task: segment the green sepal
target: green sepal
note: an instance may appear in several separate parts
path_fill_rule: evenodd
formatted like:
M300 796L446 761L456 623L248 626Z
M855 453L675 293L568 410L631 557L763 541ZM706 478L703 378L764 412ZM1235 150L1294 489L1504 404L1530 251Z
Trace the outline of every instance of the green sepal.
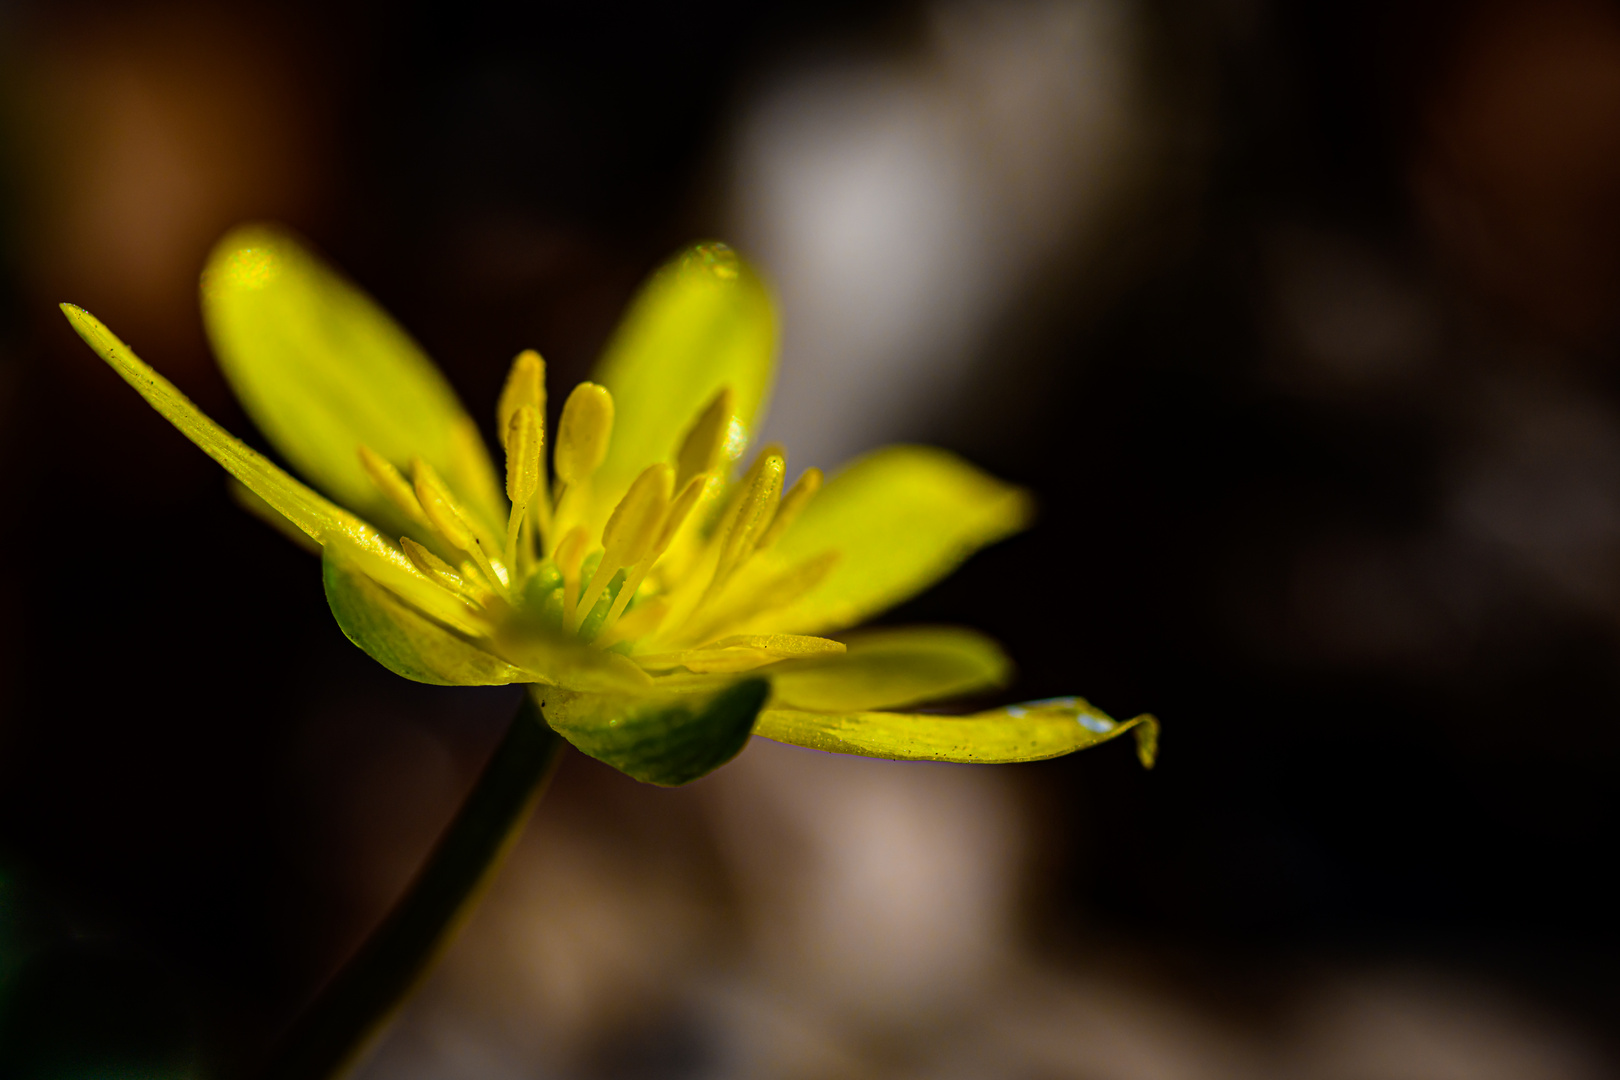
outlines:
M328 551L322 559L324 589L329 606L345 637L389 670L414 681L438 685L496 685L535 681L536 676L512 665L418 612L369 577L343 563Z
M643 782L674 787L698 779L731 760L743 748L770 690L765 679L745 679L709 696L690 694L644 697L604 694L583 694L539 685L532 689L550 726L580 750Z

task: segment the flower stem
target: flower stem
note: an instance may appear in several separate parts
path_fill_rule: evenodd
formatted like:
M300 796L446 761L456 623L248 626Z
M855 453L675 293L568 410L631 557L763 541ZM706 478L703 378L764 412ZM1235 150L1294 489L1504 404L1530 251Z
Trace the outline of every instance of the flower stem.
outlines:
M563 740L548 727L532 694L527 693L505 736L488 761L473 790L400 900L285 1036L261 1077L265 1080L327 1080L341 1075L359 1062L459 928L521 832L550 779Z

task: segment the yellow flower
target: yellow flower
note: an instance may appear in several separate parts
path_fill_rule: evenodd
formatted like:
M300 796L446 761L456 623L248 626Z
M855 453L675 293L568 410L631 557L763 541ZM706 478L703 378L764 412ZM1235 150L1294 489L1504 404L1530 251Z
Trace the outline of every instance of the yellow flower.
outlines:
M784 450L767 445L732 479L769 396L777 327L769 294L755 273L723 244L697 244L660 270L637 297L594 374L567 397L555 435L547 432L544 363L534 351L517 356L496 409L505 476L497 472L470 416L419 346L372 300L283 231L249 226L229 235L213 253L202 280L203 311L216 354L245 409L276 448L323 496L223 430L83 309L62 305L77 332L160 412L274 512L322 548L326 596L344 634L381 663L409 679L444 684L530 683L548 724L581 749L641 779L670 785L699 777L734 756L751 733L818 749L893 758L999 763L1055 757L1134 729L1143 763L1151 764L1157 727L1150 716L1119 724L1075 697L1008 707L963 717L883 711L998 688L1011 668L997 644L965 628L907 628L828 637L929 586L975 550L1024 527L1031 513L1027 495L941 450L902 445L873 452L830 478L806 468L790 486Z

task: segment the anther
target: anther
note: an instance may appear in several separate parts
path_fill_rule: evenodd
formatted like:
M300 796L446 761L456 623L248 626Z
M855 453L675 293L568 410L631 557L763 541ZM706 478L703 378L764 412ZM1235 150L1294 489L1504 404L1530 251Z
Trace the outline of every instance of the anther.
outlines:
M480 589L460 574L449 564L418 542L408 537L400 537L400 547L409 560L426 576L451 592L482 605L487 604L493 596L486 590Z
M453 548L469 553L477 546L473 536L436 474L423 460L413 461L414 493L428 521L438 534Z
M716 599L751 553L760 535L767 527L781 491L785 469L785 457L779 444L770 444L761 451L732 493L714 536L714 568L694 606L683 613L682 624L688 626Z
M503 387L497 406L497 433L503 447L507 447L511 437L513 416L523 407L532 407L538 420L538 433L534 443L539 457L536 492L528 501L528 507L543 544L552 537L552 507L547 473L544 462L546 400L544 360L533 350L525 350L516 357ZM514 556L509 550L508 561Z
M698 474L690 478L673 501L666 516L654 549L656 554L660 554L667 549L704 491L711 478L709 474Z
M764 452L749 471L744 488L723 535L719 559L709 591L719 591L753 551L761 534L766 530L780 495L785 472L785 459L780 453Z
M786 451L782 444L773 442L762 448L739 481L729 487L722 510L719 515L719 526L714 534L723 538L737 514L740 506L770 459L774 457L782 459L785 465Z
M758 541L755 550L764 551L772 547L817 493L822 485L822 470L811 468L806 470L782 499L768 527Z
M667 464L659 463L648 467L639 475L614 510L603 531L602 540L608 555L624 565L639 561L657 540L666 511L669 507L674 472Z
M497 431L505 446L510 433L512 416L523 406L533 407L543 420L545 408L544 361L535 350L525 350L515 358L497 403Z
M606 615L598 641L609 640L609 635L640 587L650 569L667 550L704 491L710 479L710 474L694 475L668 507L651 548L640 557ZM627 635L621 634L610 640L623 640Z
M538 414L533 406L524 405L512 414L503 441L507 449L506 491L509 499L514 505L530 499L538 487L542 431Z
M470 556L498 592L504 593L507 583L503 575L499 574L440 479L425 461L417 458L413 463L414 491L430 524L446 543Z
M380 492L414 523L422 525L430 524L411 485L394 465L363 443L358 448L358 454L363 467Z
M824 581L840 560L840 552L828 550L806 559L769 579L751 587L744 596L736 597L705 613L702 618L682 628L678 639L684 641L701 641L711 638L728 627L744 626L769 612L789 607Z
M595 383L585 382L576 387L567 400L562 413L554 455L556 470L560 479L571 487L587 481L605 458L611 433L614 413L612 398L605 388Z
M659 462L642 471L613 511L603 531L603 556L580 603L581 618L590 613L618 570L637 566L648 555L658 538L670 501L673 471L669 465Z
M520 528L527 517L529 505L539 488L542 468L542 429L538 413L532 404L524 404L511 414L503 440L507 450L506 471L506 492L511 505L505 548L505 560L509 566L516 566Z
M694 422L683 439L677 455L676 485L682 487L696 474L714 471L726 450L734 413L732 389L728 386L721 389Z

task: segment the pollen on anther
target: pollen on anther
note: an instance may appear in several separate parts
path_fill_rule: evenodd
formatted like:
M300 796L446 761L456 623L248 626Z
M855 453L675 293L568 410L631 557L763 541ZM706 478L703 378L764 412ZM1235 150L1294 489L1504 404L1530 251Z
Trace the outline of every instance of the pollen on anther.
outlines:
M539 485L542 430L537 410L531 405L525 404L512 413L503 441L507 450L506 488L509 500L516 506L524 504L534 495Z
M605 388L595 383L585 382L576 387L565 404L560 420L554 455L557 474L563 482L573 486L589 479L605 458L612 429L614 410L611 396Z
M362 443L358 448L358 455L365 471L381 493L412 521L422 524L428 524L418 497L412 486L392 463Z
M417 461L412 469L415 474L414 492L429 522L445 541L458 550L471 553L476 547L476 543L470 531L436 477L423 462Z
M714 470L722 459L733 460L742 447L733 448L735 431L741 427L734 417L733 393L729 386L721 389L699 415L683 439L677 454L676 486L684 486L693 475Z
M647 468L638 476L612 513L603 531L603 544L606 551L620 564L627 565L637 562L652 548L659 535L672 493L673 470L667 464L659 463Z
M781 500L769 525L757 543L757 550L769 550L792 524L812 498L818 493L822 483L821 469L809 468Z
M500 395L497 406L497 431L504 447L509 435L512 416L523 406L533 407L543 422L545 407L544 362L539 353L531 349L523 351L516 357Z

